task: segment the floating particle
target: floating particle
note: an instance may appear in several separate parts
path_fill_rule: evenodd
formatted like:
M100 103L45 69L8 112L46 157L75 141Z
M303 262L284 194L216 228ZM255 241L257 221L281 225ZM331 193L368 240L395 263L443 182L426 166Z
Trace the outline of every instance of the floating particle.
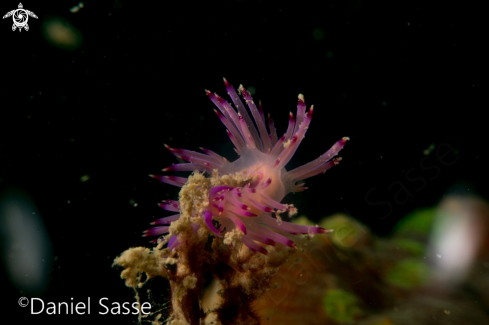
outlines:
M43 23L42 29L44 38L50 43L55 46L62 49L69 50L73 50L79 48L82 42L82 36L80 32L72 26L70 22L64 19L60 18L47 18Z
M83 182L81 183L88 181L90 179L90 175L86 174L88 175L84 175L80 177L80 182Z
M33 200L24 191L17 189L7 188L0 193L0 242L2 242L0 249L0 263L2 263L6 277L12 286L19 291L31 295L40 295L48 289L48 285L51 267L51 263L44 263L44 261L52 261L52 247L48 232L44 224L43 220L36 207ZM25 277L29 277L28 281Z
M256 92L256 88L252 86L248 86L247 89L251 96L254 96Z
M429 155L435 148L435 144L432 143L428 148L423 151L424 156L425 155Z
M84 3L82 2L81 2L77 5L76 5L73 7L69 9L71 13L76 13L84 7Z
M322 40L325 36L325 32L324 30L320 28L317 28L313 30L312 35L315 40Z

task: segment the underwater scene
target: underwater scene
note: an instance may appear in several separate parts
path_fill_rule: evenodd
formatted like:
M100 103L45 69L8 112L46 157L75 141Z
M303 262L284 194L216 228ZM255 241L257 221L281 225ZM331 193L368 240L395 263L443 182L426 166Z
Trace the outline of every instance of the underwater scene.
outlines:
M489 324L489 205L487 136L482 81L483 26L478 8L467 6L356 1L296 3L243 0L180 3L181 2L92 1L2 2L2 64L0 155L0 275L4 291L0 319L1 323L202 325L207 324L415 325Z

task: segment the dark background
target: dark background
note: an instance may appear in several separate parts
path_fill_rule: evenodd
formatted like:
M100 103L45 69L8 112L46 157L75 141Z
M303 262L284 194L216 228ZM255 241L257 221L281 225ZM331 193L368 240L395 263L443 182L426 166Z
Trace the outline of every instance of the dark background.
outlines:
M481 82L487 62L485 23L477 6L445 3L357 1L298 2L244 1L183 2L84 1L84 8L73 14L69 10L77 1L23 2L24 8L33 11L39 18L29 18L30 31L11 31L12 18L1 20L0 157L0 191L24 190L36 204L51 239L54 257L47 291L36 295L47 301L82 301L92 297L92 316L31 316L17 305L17 299L24 294L7 282L3 307L15 314L20 323L45 319L55 323L111 320L129 324L137 319L133 316L98 316L93 310L99 297L108 297L110 301L133 301L133 293L119 278L120 271L110 267L114 257L131 246L150 245L141 235L152 220L166 215L155 204L163 199L177 199L178 189L147 177L178 161L163 147L163 143L196 151L201 145L234 160L237 156L203 89L227 96L222 81L223 75L237 88L239 84L256 89L255 97L271 115L280 136L286 129L288 112L296 110L297 94L304 93L307 106L314 104L315 110L311 126L289 169L315 159L343 136L349 136L341 164L327 173L307 181L308 190L285 198L313 221L337 212L348 213L369 226L377 236L387 236L399 219L416 208L434 205L448 193L488 195L485 102L481 99L486 88ZM78 31L84 41L71 48L50 42L42 27L54 19L62 19ZM1 15L17 7L18 2L6 1L1 4ZM423 153L433 144L430 155Z

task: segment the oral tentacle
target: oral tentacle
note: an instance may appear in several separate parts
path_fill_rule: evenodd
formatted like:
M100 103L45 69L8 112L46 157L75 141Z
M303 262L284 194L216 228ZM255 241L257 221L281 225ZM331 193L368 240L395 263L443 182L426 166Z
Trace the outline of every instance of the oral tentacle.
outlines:
M229 84L224 77L224 84L229 96L230 96L232 101L237 109L239 114L243 117L247 125L248 123L250 133L253 139L253 142L257 144L257 147L261 150L263 150L262 144L259 137L256 129L248 113L236 92L233 87Z
M298 132L293 136L290 144L286 150L279 155L278 159L280 159L280 163L279 168L284 167L290 160L295 152L302 141L312 119L313 107L311 106L299 128Z
M293 114L291 113L293 112L289 112L289 122L287 130L285 136L285 141L288 141L293 133L295 124L295 119Z
M198 170L202 168L202 165L194 163L177 163L179 164L174 164L163 169L161 170L165 172L172 171L191 171Z
M213 151L202 147L199 147L199 149L206 153L208 155L213 157L218 160L222 162L228 162L226 158L221 156Z
M260 134L260 138L263 143L263 152L264 152L271 148L271 144L268 136L263 117L262 119L263 112L260 114L249 92L241 85L240 85L239 89L243 95L257 125Z
M224 99L218 95L207 90L206 89L206 93L211 100L221 112L222 114L229 122L233 127L237 127L239 124L237 123L238 121L236 112L228 105L223 104Z
M202 159L191 156L177 155L176 156L177 158L193 163L200 164L204 170L212 170L222 166L222 164L216 164L212 162L210 162L206 159Z
M209 211L205 211L204 214L204 220L209 229L215 234L219 237L222 237L218 229L216 229L212 221L213 220L212 213Z
M168 248L171 249L175 248L179 243L177 236L172 236L169 240L168 244Z
M287 246L296 248L296 247L293 241L288 238L277 233L273 231L266 231L261 228L254 228L253 232L259 235L263 236L272 240L277 243L279 243Z
M327 152L320 156L316 159L306 164L296 168L292 170L287 173L286 177L293 180L295 175L304 171L305 170L312 170L318 166L326 163L338 154L338 153L344 146L349 139L348 137L344 137L336 142Z
M247 233L247 229L245 225L241 219L237 216L232 213L230 213L227 215L235 225L237 229L241 230L246 236Z
M233 190L234 188L234 187L223 185L221 186L216 186L211 189L210 189L209 193L209 197L212 198L213 198L213 196L218 194L219 192L227 190Z
M285 142L286 134L285 134L279 139L278 139L274 146L269 155L271 158L272 159L276 159L276 158L278 155L283 149L283 143Z
M190 150L175 148L170 147L170 146L165 144L164 146L173 154L178 157L185 157L181 159L187 160L192 162L196 162L205 165L203 166L211 165L215 167L213 168L219 167L222 165L223 161L221 161L211 156L206 155L196 152Z
M187 179L182 177L171 176L159 175L154 175L150 174L149 176L158 180L165 183L176 186L181 187L187 182Z
M300 93L298 97L299 99L297 109L297 122L295 126L294 133L294 134L298 132L299 127L302 123L304 119L306 110L306 105L304 100L304 96L301 94Z
M231 141L234 145L235 147L234 149L239 156L241 151L242 150L238 149L244 147L240 145L234 135L227 129L226 130L227 134Z
M159 227L154 227L149 229L145 231L144 232L142 236L144 237L151 236L156 236L167 233L169 228L169 226L163 226Z
M238 115L240 120L241 131L245 139L247 148L251 149L256 147L256 144L254 139L244 119L241 114Z
M264 236L259 235L254 232L250 231L248 231L247 236L251 238L250 239L260 242L266 245L276 246L276 243L271 239Z
M263 194L260 194L259 198L262 202L262 203L279 210L287 210L287 207L284 205L278 202L267 196L268 195L261 193ZM244 188L244 191L248 194L256 193L256 189L254 192L253 190L255 189Z
M270 134L271 145L273 146L277 143L278 139L276 129L273 121L270 114L269 113L267 117Z
M168 211L179 212L180 212L180 208L174 205L165 203L158 203L159 206L163 209Z
M227 198L232 204L240 209L248 211L249 210L250 210L249 206L238 200L237 197L239 197L238 193L237 193L234 188L227 197Z
M238 150L240 150L245 147L246 147L244 140L245 139L242 139L241 133L228 119L216 110L214 110L214 111L223 124L226 126L227 130L232 136L231 140ZM239 122L237 126L238 127L240 127Z
M238 131L240 130L239 115L237 114L239 114L231 105L228 101L216 94L216 97L219 102L224 108L228 114L230 118L230 120ZM244 139L242 134L240 132L239 136L240 138L243 142L244 144Z
M249 201L250 204L259 210L265 212L270 213L275 212L275 210L259 202L258 201L253 195L249 195L245 197L245 200Z
M227 211L232 212L241 217L256 217L257 215L251 212L246 210L240 209L234 206L228 206L226 209Z
M176 214L176 215L169 216L167 217L161 218L151 223L151 225L158 225L165 224L169 224L173 221L175 221L179 219L180 218L180 214Z
M341 160L341 157L337 157L324 164L318 166L310 171L306 169L301 172L303 173L297 173L294 175L289 176L295 181L298 181L306 179L310 177L315 176L319 174L324 173L331 168L337 165L338 165Z
M254 252L259 252L263 254L268 255L268 251L263 247L245 236L244 235L241 239L243 243L244 244L251 250Z

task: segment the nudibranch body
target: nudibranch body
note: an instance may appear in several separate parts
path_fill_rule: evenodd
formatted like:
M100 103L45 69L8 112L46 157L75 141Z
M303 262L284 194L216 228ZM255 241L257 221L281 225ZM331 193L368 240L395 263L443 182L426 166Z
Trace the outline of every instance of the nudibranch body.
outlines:
M251 250L267 254L267 250L260 243L267 245L281 244L294 247L294 235L323 233L329 231L320 227L299 225L280 220L280 213L287 212L291 215L296 213L294 206L280 203L287 193L306 190L301 180L323 173L340 162L341 158L334 158L343 147L348 138L344 137L325 153L309 163L289 171L284 168L292 157L303 139L312 119L313 107L306 111L304 97L300 94L296 117L290 112L287 132L279 139L269 114L267 120L260 105L256 106L249 92L241 86L238 89L247 104L250 115L233 87L224 79L226 89L236 109L228 102L218 95L206 90L206 94L217 107L216 113L227 129L227 133L240 157L232 162L210 150L201 148L204 154L182 149L176 149L165 145L175 156L189 163L173 164L162 171L194 171L192 175L187 178L172 176L149 175L163 182L181 187L179 201L166 200L159 204L161 208L179 213L157 220L152 224L168 226L159 226L147 230L143 236L158 236L171 232L165 238L168 242L168 248L172 249L180 243L179 237L182 222L192 227L195 232L202 226L206 227L218 237L224 237L225 244L235 244L238 239Z

